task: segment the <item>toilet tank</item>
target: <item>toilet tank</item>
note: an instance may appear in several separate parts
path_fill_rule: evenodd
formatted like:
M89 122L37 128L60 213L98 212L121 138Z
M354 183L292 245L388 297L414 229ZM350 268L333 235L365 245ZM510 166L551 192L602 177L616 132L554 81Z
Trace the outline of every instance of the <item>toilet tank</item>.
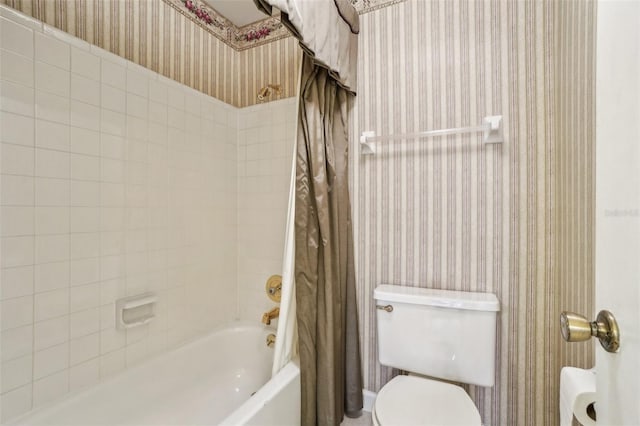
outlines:
M495 294L418 288L384 284L376 287L374 297L377 307L377 332L379 360L381 364L415 373L452 381L490 387L494 384L496 340L496 319L499 308L499 302Z

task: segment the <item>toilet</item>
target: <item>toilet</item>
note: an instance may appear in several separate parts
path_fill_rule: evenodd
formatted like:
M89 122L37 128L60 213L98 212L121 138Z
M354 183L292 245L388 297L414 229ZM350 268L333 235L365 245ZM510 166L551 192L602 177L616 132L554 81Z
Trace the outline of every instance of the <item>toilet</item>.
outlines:
M496 339L496 319L500 303L494 294L418 288L383 284L376 287L374 294L377 310L377 329L379 361L383 365L407 371L410 375L399 375L384 385L377 395L372 410L373 423L377 426L430 425L436 426L453 425L468 426L481 425L481 419L477 407L462 387L447 382L463 383L489 387L494 385Z

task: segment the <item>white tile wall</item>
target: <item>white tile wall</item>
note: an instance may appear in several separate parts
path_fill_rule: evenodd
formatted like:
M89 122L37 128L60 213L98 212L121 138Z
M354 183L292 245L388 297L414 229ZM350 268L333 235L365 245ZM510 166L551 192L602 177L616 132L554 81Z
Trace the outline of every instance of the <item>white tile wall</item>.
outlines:
M53 30L34 21L14 20L0 16L0 340L0 423L56 399L69 392L92 384L236 317L237 189L237 110L96 48L64 37L53 37ZM115 299L152 290L159 295L157 319L146 327L123 332L115 329Z
M0 19L0 318L0 423L57 399L66 393L93 384L239 315L242 319L256 320L274 304L263 294L266 278L281 271L288 190L294 139L296 102L287 100L237 110L97 48L63 37L52 37L52 29L33 21ZM146 327L125 332L115 329L115 299L151 290L159 294L158 318Z
M238 153L238 273L239 308L241 318L248 320L259 320L262 314L273 307L274 303L266 297L264 287L269 275L281 274L291 169L296 127L296 99L287 99L246 108L239 112Z

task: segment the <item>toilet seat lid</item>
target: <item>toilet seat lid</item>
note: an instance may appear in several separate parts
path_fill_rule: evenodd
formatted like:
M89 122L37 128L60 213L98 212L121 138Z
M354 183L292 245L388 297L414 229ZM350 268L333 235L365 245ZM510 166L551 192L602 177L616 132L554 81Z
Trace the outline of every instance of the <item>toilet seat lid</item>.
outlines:
M431 425L446 426L450 425L481 426L481 419L479 413L473 402L465 391L459 386L433 380L411 376L397 376L385 385L377 395L374 405L374 414L379 425Z

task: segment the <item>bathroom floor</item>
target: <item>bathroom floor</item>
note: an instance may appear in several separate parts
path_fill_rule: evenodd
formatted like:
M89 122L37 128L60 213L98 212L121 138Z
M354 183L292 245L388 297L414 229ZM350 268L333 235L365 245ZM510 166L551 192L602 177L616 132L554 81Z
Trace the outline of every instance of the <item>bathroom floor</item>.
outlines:
M345 417L340 426L370 426L373 424L372 421L371 412L363 411L362 417L356 419Z

